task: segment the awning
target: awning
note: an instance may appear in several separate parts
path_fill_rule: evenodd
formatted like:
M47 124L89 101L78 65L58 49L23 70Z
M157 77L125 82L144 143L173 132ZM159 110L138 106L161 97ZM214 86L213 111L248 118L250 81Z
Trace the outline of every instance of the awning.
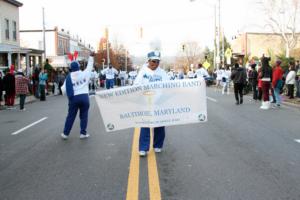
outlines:
M21 48L20 46L5 44L0 44L0 53L26 53L24 54L31 52L31 50L29 49Z

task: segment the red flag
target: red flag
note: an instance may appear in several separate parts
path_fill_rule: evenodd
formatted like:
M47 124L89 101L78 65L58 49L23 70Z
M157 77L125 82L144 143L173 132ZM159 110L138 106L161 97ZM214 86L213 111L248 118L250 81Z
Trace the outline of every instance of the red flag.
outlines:
M73 60L73 55L70 53L68 53L68 57L72 63Z
M77 60L78 54L78 52L76 50L74 53L74 60Z

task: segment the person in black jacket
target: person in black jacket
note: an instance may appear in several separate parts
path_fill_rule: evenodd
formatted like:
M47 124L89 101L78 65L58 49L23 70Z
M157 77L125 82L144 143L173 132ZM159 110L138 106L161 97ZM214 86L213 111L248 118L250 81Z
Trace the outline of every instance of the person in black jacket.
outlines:
M253 99L256 101L258 98L257 83L258 85L258 73L256 69L256 64L254 63L255 64L251 64L251 68L252 68L249 74L249 81L252 87L253 95Z
M243 104L243 89L246 82L247 75L246 72L245 68L241 67L237 62L235 65L235 67L231 75L231 80L233 81L234 85L234 90L236 102L236 105Z
M5 92L5 104L8 108L9 109L13 107L14 106L15 96L15 79L14 72L14 68L13 64L10 68L10 71L7 72L3 79L4 88Z

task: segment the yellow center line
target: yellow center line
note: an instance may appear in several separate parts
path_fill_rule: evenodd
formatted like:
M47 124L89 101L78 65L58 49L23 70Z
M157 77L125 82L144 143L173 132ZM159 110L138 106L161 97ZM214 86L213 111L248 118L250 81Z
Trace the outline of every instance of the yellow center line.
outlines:
M150 200L161 200L161 194L159 181L159 177L157 167L155 152L154 152L152 147L153 145L153 129L151 129L150 149L148 155L148 180L149 186Z
M139 188L139 166L140 166L139 162L138 145L140 129L139 128L135 128L133 140L132 149L131 159L130 164L130 168L128 180L127 189L127 193L126 200L138 200Z

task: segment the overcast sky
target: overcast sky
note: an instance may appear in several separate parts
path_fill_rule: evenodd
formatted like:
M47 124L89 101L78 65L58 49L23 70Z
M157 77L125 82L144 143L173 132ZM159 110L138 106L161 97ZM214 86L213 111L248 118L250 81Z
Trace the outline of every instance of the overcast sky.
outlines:
M214 0L196 0L192 2L188 0L98 0L100 1L92 0L76 1L66 0L19 0L24 4L20 9L20 29L42 29L42 7L45 7L46 28L52 28L55 26L69 30L71 34L78 35L84 40L96 48L98 43L103 35L105 27L109 27L111 40L116 39L127 46L131 54L136 55L142 55L150 49L149 42L154 40L156 41L161 40L162 55L174 55L180 50L180 44L186 41L198 41L203 48L206 46L212 47L214 34ZM240 31L256 29L255 25L261 23L260 16L258 16L256 0L221 0L221 19L225 32L226 37L229 39ZM143 27L143 39L139 39L139 27Z

